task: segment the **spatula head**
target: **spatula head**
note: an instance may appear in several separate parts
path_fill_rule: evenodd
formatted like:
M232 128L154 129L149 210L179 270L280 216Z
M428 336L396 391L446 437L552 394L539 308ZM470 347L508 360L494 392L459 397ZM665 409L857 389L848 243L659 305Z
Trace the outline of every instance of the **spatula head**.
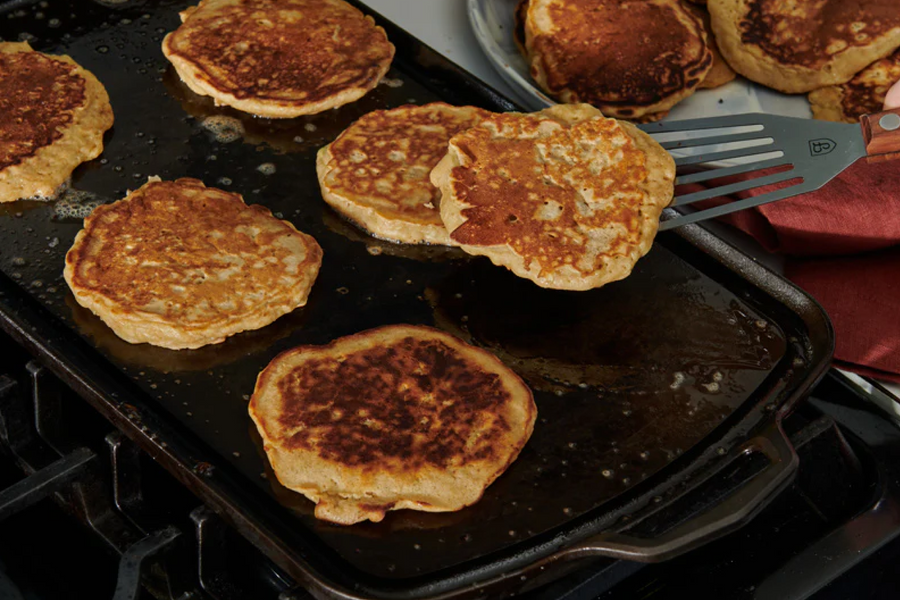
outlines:
M645 124L640 126L673 155L678 169L677 190L672 206L679 206L713 198L732 196L742 198L722 205L679 215L661 222L660 231L753 207L818 189L866 153L862 132L858 125L819 121L754 113L710 118Z

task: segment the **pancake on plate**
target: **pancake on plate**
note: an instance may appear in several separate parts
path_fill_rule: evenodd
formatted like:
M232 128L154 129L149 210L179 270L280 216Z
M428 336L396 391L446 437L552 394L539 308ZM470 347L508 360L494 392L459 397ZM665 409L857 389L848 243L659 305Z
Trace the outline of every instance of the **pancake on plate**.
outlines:
M605 118L595 109L586 105L560 105L535 114L507 113L493 116L451 139L447 155L431 173L432 182L441 189L441 217L453 241L469 254L482 255L545 288L587 290L627 277L637 260L649 251L658 228L659 215L672 199L675 170L673 158L646 134L630 123Z
M808 0L787 2L783 0L709 0L707 4L720 50L728 63L735 71L751 80L786 93L805 93L824 86L844 83L871 63L889 55L900 46L900 4L895 0Z
M719 87L728 83L736 78L736 74L727 63L719 51L714 32L713 33L709 12L704 6L689 6L693 13L702 23L707 36L707 44L712 54L712 66L699 86L700 89L713 89Z
M281 353L259 374L248 410L261 435L266 454L280 483L316 502L315 517L340 524L383 520L386 511L406 508L434 512L457 511L478 501L488 486L512 464L531 435L537 412L530 390L519 377L489 353L438 330L422 326L396 325L373 329L338 339L324 346L303 346Z
M477 124L492 113L473 107L455 107L441 102L418 106L403 106L395 109L374 111L365 115L350 126L332 143L320 149L317 156L317 172L323 198L337 211L376 237L411 244L426 243L447 245L451 243L438 211L440 192L429 180L430 172L446 153L449 140L456 134Z
M846 83L838 86L830 86L813 91L808 95L814 117L818 119L854 123L858 122L861 116L882 111L887 92L892 85L900 80L900 49L888 57L871 64Z
M388 70L395 51L383 29L375 25L373 20L342 0L202 0L199 4L180 13L183 24L163 40L163 51L188 87L198 94L212 96L215 101L255 115L274 118L287 118L317 113L355 101L375 87Z
M53 56L33 51L27 43L0 42L0 203L29 198L52 198L57 190L67 181L77 166L100 155L103 149L103 133L113 125L113 114L105 88L95 77L67 56Z
M247 206L239 194L206 187L198 180L185 178L171 181L152 180L116 203L100 206L87 218L66 257L64 276L78 303L98 315L120 338L132 343L147 343L171 349L192 349L219 342L238 332L260 328L305 304L321 264L322 250L311 236L301 233L291 223L274 218L268 209L258 205Z
M656 118L695 91L711 68L712 58L702 24L680 0L529 0L525 23L526 44L533 78L548 93L565 103L585 102L598 108L606 115L620 118L650 120Z

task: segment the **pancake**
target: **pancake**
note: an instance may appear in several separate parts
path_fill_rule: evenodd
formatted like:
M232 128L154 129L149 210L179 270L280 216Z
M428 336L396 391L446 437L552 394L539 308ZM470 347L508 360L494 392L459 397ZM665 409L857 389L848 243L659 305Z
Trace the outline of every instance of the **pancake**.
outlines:
M198 94L212 96L215 101L255 115L274 118L287 118L317 113L357 100L375 87L388 70L395 51L383 29L374 25L373 19L341 0L203 0L197 6L180 13L183 24L163 40L163 51L187 86Z
M712 54L712 66L699 86L700 89L713 89L728 83L736 78L736 74L727 63L719 51L715 36L712 29L710 16L708 10L703 7L695 5L688 5L692 12L701 22L707 35L707 44Z
M100 155L103 149L103 133L113 125L113 115L106 90L97 79L67 56L52 56L33 51L27 43L0 42L0 203L29 198L52 198L56 192L69 178L77 166Z
M711 68L712 58L702 25L680 0L530 0L526 16L525 31L532 76L546 92L566 103L585 102L597 107L607 116L634 119L666 111L695 91Z
M447 155L431 174L432 182L442 189L441 217L452 238L466 253L488 256L494 263L547 288L575 290L592 289L627 276L638 259L649 251L658 227L659 215L672 198L675 169L673 159L655 141L630 123L607 119L587 105L562 105L532 115L509 113L496 115L451 140Z
M786 93L804 93L825 86L845 83L868 65L889 55L900 46L900 8L896 0L822 0L787 3L783 0L709 0L708 6L720 50L728 63L735 71L751 80Z
M456 511L479 501L485 489L514 461L532 433L537 411L530 391L521 379L490 354L438 330L419 326L399 325L383 327L341 338L325 346L303 346L281 353L260 373L248 409L262 437L266 454L280 483L316 502L315 517L347 525L366 520L381 521L387 511L406 508L434 512Z
M870 65L846 83L838 86L830 86L813 91L808 95L814 117L818 119L856 123L862 115L880 112L883 108L887 92L894 83L900 81L900 49L888 57Z
M477 124L491 113L474 107L455 107L440 102L419 106L403 106L395 109L370 112L351 125L332 143L320 149L317 156L317 172L323 198L337 211L376 237L393 241L409 243L452 244L437 209L440 198L440 191L430 183L429 174L446 152L448 142L452 136Z
M238 332L260 328L305 304L321 263L322 251L313 238L296 230L291 223L274 218L269 210L259 205L247 206L239 194L205 187L201 181L186 178L166 183L155 178L122 200L96 208L86 220L67 255L64 276L78 303L98 315L120 338L132 343L147 343L171 349L192 349L219 342Z

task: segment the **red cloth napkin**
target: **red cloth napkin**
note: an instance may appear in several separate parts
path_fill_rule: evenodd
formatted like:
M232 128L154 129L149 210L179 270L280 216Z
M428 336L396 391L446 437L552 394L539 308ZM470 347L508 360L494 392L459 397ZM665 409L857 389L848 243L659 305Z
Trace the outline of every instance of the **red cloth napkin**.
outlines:
M900 381L900 160L869 162L864 159L854 164L820 190L729 215L722 219L754 237L767 250L787 255L784 274L819 301L831 318L836 332L836 361L840 366L863 374ZM767 186L739 196L746 197L763 193L776 188ZM678 192L690 191L692 186L682 186ZM711 204L731 201L727 199L714 199Z

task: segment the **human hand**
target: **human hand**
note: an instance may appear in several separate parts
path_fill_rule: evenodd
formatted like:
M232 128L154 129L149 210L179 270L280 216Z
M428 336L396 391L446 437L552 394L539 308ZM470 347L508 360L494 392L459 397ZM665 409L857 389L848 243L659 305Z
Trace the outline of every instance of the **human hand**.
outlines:
M887 93L885 100L885 109L900 108L900 80L891 87Z

